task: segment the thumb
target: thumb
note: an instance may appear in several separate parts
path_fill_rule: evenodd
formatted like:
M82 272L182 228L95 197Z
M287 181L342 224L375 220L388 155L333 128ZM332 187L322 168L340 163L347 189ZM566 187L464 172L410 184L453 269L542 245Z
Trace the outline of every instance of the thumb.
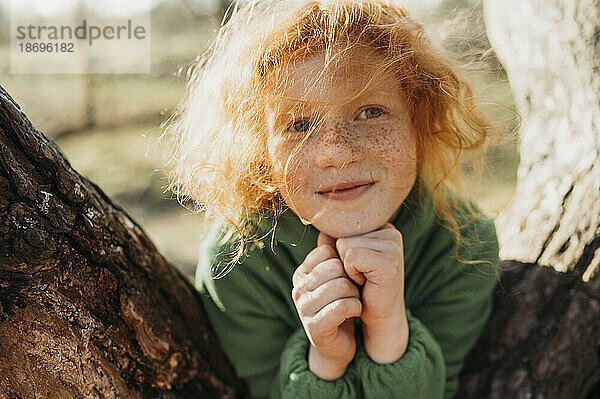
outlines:
M358 271L356 267L349 262L343 262L343 266L346 273L351 280L358 285L361 286L365 284L366 280L365 274L359 271Z
M328 245L336 249L336 239L322 232L320 232L318 236L317 242L317 246L326 245Z

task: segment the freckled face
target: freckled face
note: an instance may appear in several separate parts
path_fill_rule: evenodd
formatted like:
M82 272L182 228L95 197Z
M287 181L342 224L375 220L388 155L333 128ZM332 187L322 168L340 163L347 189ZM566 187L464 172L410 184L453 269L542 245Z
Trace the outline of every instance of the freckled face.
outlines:
M325 63L323 53L287 67L287 75L290 80L283 93L284 100L280 100L281 110L271 107L267 111L271 126L267 144L275 176L281 183L279 191L286 204L306 223L311 223L319 230L335 238L366 233L378 229L392 218L413 187L417 174L416 149L414 131L402 92L394 75L385 75L366 91L360 91L374 74L366 61L374 62L364 53L356 53L350 58L356 62L334 74L321 76ZM307 99L310 103L287 100L291 99ZM334 105L325 103L339 101Z

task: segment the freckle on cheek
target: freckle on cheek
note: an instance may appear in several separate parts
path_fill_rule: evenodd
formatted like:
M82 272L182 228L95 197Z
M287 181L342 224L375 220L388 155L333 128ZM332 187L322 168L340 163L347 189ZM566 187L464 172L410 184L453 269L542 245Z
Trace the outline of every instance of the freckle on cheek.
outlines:
M396 128L390 126L386 126L378 129L372 141L372 148L385 163L392 164L397 163L398 159L404 157L404 155L407 151L407 147L408 143L398 142L403 139L398 133Z

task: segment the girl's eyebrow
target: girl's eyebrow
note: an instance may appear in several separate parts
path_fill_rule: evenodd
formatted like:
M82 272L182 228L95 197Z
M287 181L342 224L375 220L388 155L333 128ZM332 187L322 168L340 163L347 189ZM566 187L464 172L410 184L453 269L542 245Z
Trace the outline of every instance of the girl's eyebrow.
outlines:
M348 102L348 106L351 106L356 103L363 102L367 102L370 100L381 100L395 102L399 99L400 93L392 88L386 87L380 87L376 88L371 88L357 96ZM284 113L288 113L294 108L301 110L330 104L320 103L315 104L309 102L305 103L283 96L280 110Z
M382 97L388 100L394 101L398 99L401 93L393 87L387 86L384 87L372 88L363 93L362 96L367 97L373 96Z
M342 104L341 107L350 108L354 107L362 103L378 103L393 109L401 105L400 97L400 93L394 91L388 88L380 90L370 90L364 93L345 104ZM284 99L277 120L293 115L302 116L308 113L314 112L314 110L323 107L330 109L328 104L300 103L296 101L288 100Z

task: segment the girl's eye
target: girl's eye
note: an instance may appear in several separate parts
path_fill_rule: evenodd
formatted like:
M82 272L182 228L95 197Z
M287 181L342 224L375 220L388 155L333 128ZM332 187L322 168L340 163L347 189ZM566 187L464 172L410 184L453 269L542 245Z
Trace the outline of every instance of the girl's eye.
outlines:
M311 129L310 128L310 122L307 120L300 120L291 123L289 128L287 129L289 130L293 129L294 131L299 132L306 132Z
M359 119L371 119L376 118L384 114L385 112L382 108L373 106L364 109L357 117ZM289 125L288 130L292 130L296 132L306 132L312 129L310 121L305 119L294 121Z
M377 107L370 107L365 109L358 115L358 119L369 119L376 118L384 113L384 112L381 108Z

